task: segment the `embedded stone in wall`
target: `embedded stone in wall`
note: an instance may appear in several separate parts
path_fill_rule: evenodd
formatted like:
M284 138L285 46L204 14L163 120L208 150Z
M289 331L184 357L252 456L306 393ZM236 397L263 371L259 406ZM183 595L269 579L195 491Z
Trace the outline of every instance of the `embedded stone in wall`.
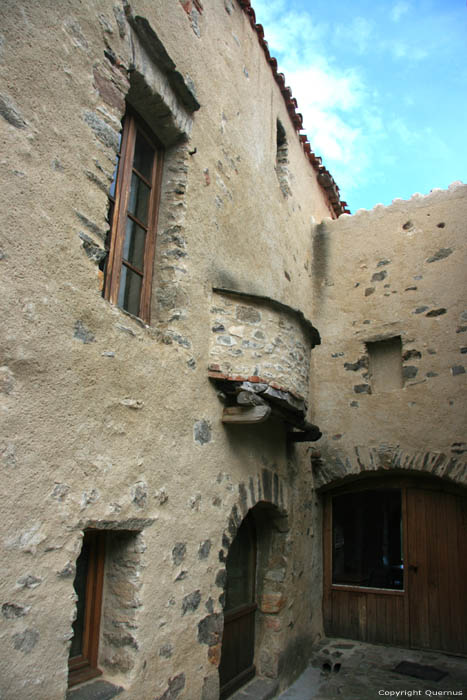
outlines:
M388 271L384 270L373 274L371 280L373 282L379 281L383 281L387 276L387 272Z
M215 675L211 675L204 678L201 700L218 700L219 696L219 678L217 672Z
M210 424L206 420L202 419L204 420L197 421L194 426L194 441L200 445L204 445L211 441L212 433Z
M197 590L192 593L184 597L182 603L182 616L189 612L194 612L198 608L201 601L201 595L200 590Z
M26 122L18 108L9 96L4 94L0 94L0 115L9 123L16 128L21 129L26 127Z
M168 688L162 695L157 697L155 700L176 700L185 687L185 683L186 681L184 672L169 680Z
M286 603L286 599L282 593L270 592L268 593L264 593L259 606L262 613L275 614L279 613Z
M26 654L30 653L37 643L39 639L39 633L37 630L28 628L23 632L14 634L12 638L14 648Z
M42 583L42 578L37 577L31 574L27 574L19 578L16 585L21 588L34 589Z
M88 111L84 115L84 120L86 123L92 130L97 139L105 146L111 149L117 154L119 147L119 134L95 113Z
M459 365L460 366L455 366L451 367L451 372L453 376L455 376L466 373L466 371L464 367Z
M178 566L184 559L186 554L186 543L177 543L174 547L172 551L172 557L174 565Z
M2 612L2 616L6 619L14 619L25 615L30 611L30 606L22 606L15 603L4 603L1 610Z
M198 624L198 640L201 644L205 644L209 646L213 646L219 643L223 629L223 615L219 613L213 613L202 619Z
M169 658L172 656L173 652L173 646L169 643L165 643L159 650L159 656L163 657L164 658Z
M74 328L74 338L81 341L85 344L89 344L90 343L95 342L95 336L84 324L81 320L76 320Z
M429 257L426 262L428 263L432 263L446 258L450 255L452 254L453 250L450 248L440 248L434 255Z
M209 555L211 548L212 545L211 540L208 539L201 543L198 552L198 558L201 560L206 559L210 556Z

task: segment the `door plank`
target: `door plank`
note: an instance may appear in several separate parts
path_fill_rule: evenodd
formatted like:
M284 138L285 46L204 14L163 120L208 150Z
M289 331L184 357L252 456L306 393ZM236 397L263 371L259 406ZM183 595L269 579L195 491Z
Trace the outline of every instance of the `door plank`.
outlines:
M427 563L426 518L425 499L421 490L409 488L407 492L407 513L408 517L407 522L409 550L407 560L407 575L409 587L410 641L412 647L421 648L429 648L429 620L428 607L426 602L428 585L427 576Z
M414 648L427 648L461 654L467 654L466 632L467 620L467 581L465 568L466 550L465 528L463 531L461 513L466 499L453 493L422 489L408 489L408 520L409 542L408 563L418 565L418 571L409 571L410 643Z

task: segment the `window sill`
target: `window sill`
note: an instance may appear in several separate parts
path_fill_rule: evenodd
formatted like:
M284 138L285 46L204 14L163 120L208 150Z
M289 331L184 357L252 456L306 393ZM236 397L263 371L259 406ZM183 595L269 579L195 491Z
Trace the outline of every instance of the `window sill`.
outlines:
M332 583L331 586L331 590L336 591L356 592L365 593L383 594L390 595L397 595L402 596L406 593L404 589L395 589L383 588L364 586L360 586L341 584L336 584Z
M72 688L67 691L66 700L110 700L121 693L124 689L120 686L116 686L104 680L100 680L88 683L87 683L78 687Z

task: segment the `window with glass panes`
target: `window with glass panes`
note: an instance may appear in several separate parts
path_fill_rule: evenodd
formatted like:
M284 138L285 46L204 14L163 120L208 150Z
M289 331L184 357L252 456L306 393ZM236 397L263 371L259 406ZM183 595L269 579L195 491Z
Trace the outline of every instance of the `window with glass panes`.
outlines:
M152 274L154 256L162 163L162 150L148 130L132 113L128 112L124 120L120 149L110 193L110 217L111 228L109 254L106 269L105 298L148 323L150 319L150 305Z

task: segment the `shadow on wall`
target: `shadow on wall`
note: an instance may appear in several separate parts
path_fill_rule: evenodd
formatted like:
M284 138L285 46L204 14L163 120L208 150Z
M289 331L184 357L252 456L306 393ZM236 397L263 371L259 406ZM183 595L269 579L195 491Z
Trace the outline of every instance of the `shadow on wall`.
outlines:
M315 310L321 305L322 299L322 288L327 281L327 277L329 256L329 235L324 222L315 226L313 234L312 249L312 275L313 295Z

